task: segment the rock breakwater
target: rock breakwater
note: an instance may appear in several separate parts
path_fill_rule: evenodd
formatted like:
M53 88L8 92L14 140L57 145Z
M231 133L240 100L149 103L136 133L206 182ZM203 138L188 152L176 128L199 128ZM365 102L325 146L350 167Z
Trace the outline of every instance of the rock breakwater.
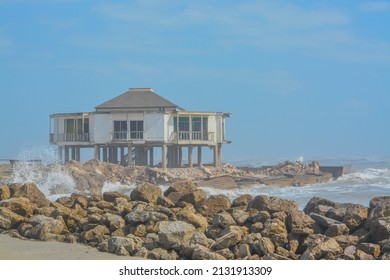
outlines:
M264 195L253 197L249 194L230 201L225 195L208 196L191 181L173 183L163 194L159 187L151 183L140 184L129 196L116 192L106 192L102 194L86 195L74 193L68 197L63 197L52 202L47 199L34 184L9 184L0 186L0 231L22 239L53 240L71 243L79 242L96 247L101 251L120 255L162 260L173 259L212 260L235 259L257 260L262 259L292 260L340 259L373 260L377 259L386 260L390 259L390 197L376 197L371 200L369 208L357 204L339 203L316 197L312 198L303 210L299 212L297 204L293 201Z

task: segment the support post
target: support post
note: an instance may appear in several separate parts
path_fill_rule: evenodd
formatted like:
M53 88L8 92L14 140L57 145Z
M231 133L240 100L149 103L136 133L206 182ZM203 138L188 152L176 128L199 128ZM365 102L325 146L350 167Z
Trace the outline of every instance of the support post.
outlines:
M65 163L68 163L69 161L69 154L70 150L69 152L69 146L65 146Z
M125 148L126 147L122 146L120 148L120 164L123 165L125 164Z
M73 145L71 148L71 158L72 160L76 160L76 149Z
M197 148L198 152L198 166L201 166L202 164L202 146L198 146L198 150Z
M57 163L62 164L62 150L63 150L62 146L58 146L57 155Z
M103 149L103 162L107 162L108 161L107 148L108 150L107 146L105 146L101 149Z
M218 144L218 166L221 167L222 167L222 144L220 144L222 143Z
M150 147L149 150L149 164L150 166L154 166L154 147Z
M193 166L193 146L188 146L188 164L189 168L192 168Z
M167 148L166 143L163 143L162 146L162 168L165 169L166 169L167 165Z
M218 167L218 145L214 145L214 159L213 157L214 162L214 166L217 167Z
M100 161L100 148L98 144L95 144L94 147L94 159Z
M127 160L127 164L128 166L132 166L133 165L132 158L132 143L128 143L128 149Z
M179 151L179 167L182 167L183 165L183 153L182 146L180 146L178 147Z
M75 148L76 155L75 156L75 160L79 162L80 162L81 156L81 149L79 146Z

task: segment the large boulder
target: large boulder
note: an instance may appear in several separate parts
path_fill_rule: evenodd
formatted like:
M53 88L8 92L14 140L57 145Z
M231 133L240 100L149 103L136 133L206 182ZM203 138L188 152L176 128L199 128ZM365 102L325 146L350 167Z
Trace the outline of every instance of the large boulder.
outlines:
M214 252L213 252L206 248L202 247L197 247L199 248L195 248L192 255L192 260L226 260L223 256Z
M41 240L45 241L55 239L57 239L57 236L64 233L68 233L64 224L64 223L59 220L41 215L37 215L30 218L28 222L33 226L31 230L29 230L26 237L33 239Z
M253 196L249 194L244 194L246 195L242 195L233 200L232 205L234 207L244 207L248 206L251 201L253 200Z
M357 229L362 226L367 219L368 215L368 208L361 205L356 204L352 204L348 206L347 206L343 220L343 224L344 222L350 230L353 231Z
M206 218L200 215L187 210L188 209L182 209L177 215L177 219L193 225L194 226L201 232L205 232L208 226L208 223Z
M375 220L371 222L369 231L371 240L376 243L383 240L390 238L390 217L384 217Z
M113 253L119 255L126 255L124 256L132 255L136 254L141 248L144 241L140 238L132 235L129 235L125 237L110 237L108 240L108 251L109 253Z
M157 199L162 195L162 191L161 190L158 186L148 183L145 182L136 187L132 192L130 196L131 199L135 201L142 201L148 203L156 204L157 203Z
M334 224L341 224L341 222L327 217L319 214L313 213L311 213L310 216L317 224L323 227L327 228Z
M220 211L224 211L230 208L231 207L231 203L228 197L224 195L212 195L197 209L199 213L203 215L204 216L210 216L219 212Z
M371 199L370 204L369 202L370 210L371 210L380 205L383 206L390 206L390 196L379 196Z
M190 241L193 234L195 230L194 226L188 223L181 221L164 221L160 222L158 234L160 243L163 248L168 250L172 248L174 245L182 243L186 244Z
M271 238L273 235L278 234L283 234L287 235L287 231L285 223L284 223L278 219L270 219L265 222L263 230L261 232L262 236Z
M19 188L15 188L13 193L12 196L15 197L23 197L28 198L31 202L35 203L38 207L42 207L49 206L50 202L34 183L26 183Z
M369 229L372 222L380 218L387 217L389 217L390 215L390 205L384 204L379 204L379 205L372 209L369 214L364 226L367 229Z
M124 217L125 222L130 225L146 224L151 221L153 222L166 221L169 219L167 215L163 213L153 210L153 208L138 208L140 209L135 209Z
M24 221L25 217L21 216L6 208L0 207L0 228L6 230L16 228L20 223Z
M32 216L33 212L36 207L36 205L31 203L29 199L24 197L11 197L11 198L4 200L0 201L0 207L4 207L7 208L15 213L20 215L23 216Z
M242 239L242 234L239 233L241 232L235 231L229 231L229 232L222 236L216 240L212 247L212 249L217 250L225 249L227 248L231 248L238 244Z
M304 209L303 211L307 214L310 215L312 212L317 213L319 213L316 211L319 205L326 206L330 207L328 208L336 207L340 204L324 198L317 197L313 197L307 204Z
M340 245L332 238L321 236L314 240L314 241L306 250L302 255L300 259L305 260L317 260L325 258L325 260L343 253L344 251Z
M0 201L3 200L10 198L11 195L9 187L6 185L1 185L0 188Z
M197 207L203 203L207 198L206 193L202 190L198 189L191 192L185 193L183 196L182 195L180 200L191 204L195 207Z
M249 203L248 208L254 208L258 210L259 211L267 211L272 214L272 213L279 212L288 212L297 211L298 209L298 205L295 201L283 199L266 195L261 195L257 196Z
M215 227L219 227L226 228L232 225L236 225L236 223L234 219L229 213L225 212L221 212L213 215L212 225Z
M103 194L103 198L104 200L112 203L116 202L116 199L119 198L123 198L127 201L131 198L127 195L114 191L115 192L104 192Z
M164 196L168 198L170 200L175 204L181 201L182 201L183 195L184 196L194 192L198 191L198 189L194 183L189 181L186 181L182 182L178 182L174 183L164 192ZM187 196L187 202L192 203L189 201L195 202L195 197L191 197ZM203 199L203 193L199 192L196 199Z
M367 254L369 254L376 258L378 258L381 252L381 246L377 244L367 243L360 243L357 247L356 249L364 252Z
M99 225L94 228L90 230L83 232L82 233L80 237L82 242L90 244L92 246L96 246L106 239L108 236L110 232L108 228L106 226L102 225Z
M301 211L294 211L288 213L286 221L287 228L289 232L303 229L307 228L311 228L312 226L315 222L310 216Z

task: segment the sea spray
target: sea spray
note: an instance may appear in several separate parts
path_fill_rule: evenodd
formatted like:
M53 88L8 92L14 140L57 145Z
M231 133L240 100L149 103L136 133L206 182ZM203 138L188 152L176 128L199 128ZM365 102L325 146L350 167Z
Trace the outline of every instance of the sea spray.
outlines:
M24 183L31 182L35 183L40 190L47 196L55 194L69 194L73 192L76 185L73 179L67 171L61 166L51 164L55 161L54 150L46 147L38 147L23 151L17 157L18 161L14 164L13 173L10 179L10 183Z

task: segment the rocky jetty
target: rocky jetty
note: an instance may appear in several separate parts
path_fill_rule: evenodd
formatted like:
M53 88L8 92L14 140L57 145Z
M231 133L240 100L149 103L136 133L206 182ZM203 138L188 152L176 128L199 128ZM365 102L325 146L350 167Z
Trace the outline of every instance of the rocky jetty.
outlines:
M62 197L54 202L49 201L33 183L0 185L0 230L15 237L40 240L55 240L63 242L88 244L102 251L120 255L161 260L189 259L196 260L216 260L233 259L256 260L262 259L281 260L310 260L325 259L336 260L340 259L355 260L390 260L390 197L376 197L371 200L369 208L355 204L339 203L316 197L311 199L302 212L294 201L263 195L254 197L245 195L231 201L223 195L206 197L205 193L190 181L172 183L168 189L163 193L157 185L147 182L138 185L130 196L116 192L88 195L74 193L68 197Z

